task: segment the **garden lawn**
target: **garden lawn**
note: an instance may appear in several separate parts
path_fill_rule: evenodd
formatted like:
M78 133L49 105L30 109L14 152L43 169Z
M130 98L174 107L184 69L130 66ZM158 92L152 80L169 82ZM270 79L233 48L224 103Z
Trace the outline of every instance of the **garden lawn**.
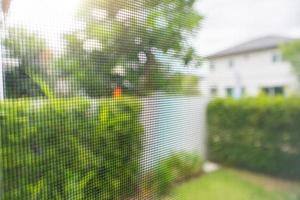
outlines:
M290 182L248 172L229 169L222 169L222 170L209 174L203 176L178 186L174 188L171 194L171 198L167 198L165 199L194 200L300 200L300 184L295 182Z

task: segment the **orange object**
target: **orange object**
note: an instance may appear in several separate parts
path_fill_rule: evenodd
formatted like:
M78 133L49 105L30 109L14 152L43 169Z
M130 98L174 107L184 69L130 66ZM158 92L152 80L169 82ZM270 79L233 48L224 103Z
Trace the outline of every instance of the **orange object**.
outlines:
M9 14L8 13L11 1L12 0L2 0L2 11L4 14L5 15Z
M121 97L122 95L122 88L119 86L117 86L114 90L113 96L116 97Z

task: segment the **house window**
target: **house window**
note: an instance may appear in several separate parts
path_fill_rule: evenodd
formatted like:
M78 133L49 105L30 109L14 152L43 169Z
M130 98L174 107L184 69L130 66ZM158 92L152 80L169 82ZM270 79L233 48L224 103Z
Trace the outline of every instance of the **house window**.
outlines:
M233 97L234 93L234 89L232 88L226 88L226 96L229 97Z
M225 89L226 96L229 97L234 97L235 93L235 89L236 91L237 89L230 87L229 87ZM246 92L246 90L243 86L241 89L240 87L239 97L241 97L245 96Z
M212 97L213 97L218 95L218 89L215 87L213 87L210 89L210 93Z
M281 56L277 53L273 53L272 56L272 61L273 63L277 63L281 61Z
M275 87L265 87L262 89L264 93L268 95L269 96L281 96L285 94L284 87L282 86L279 86Z

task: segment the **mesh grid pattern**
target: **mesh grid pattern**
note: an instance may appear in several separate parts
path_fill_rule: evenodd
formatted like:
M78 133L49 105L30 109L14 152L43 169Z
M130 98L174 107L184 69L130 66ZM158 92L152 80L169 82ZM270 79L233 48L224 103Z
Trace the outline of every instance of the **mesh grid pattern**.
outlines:
M71 1L53 3L51 16L46 16L48 20L43 21L42 15L43 9L51 4L43 0L31 9L26 9L31 5L24 4L24 13L16 8L22 2L17 0L9 6L10 1L3 0L1 28L1 91L0 113L1 157L1 199L9 200L20 199L99 199L107 200L128 199L157 199L164 198L172 185L200 173L202 162L201 158L205 153L204 119L206 102L200 97L199 86L199 77L195 70L200 64L200 59L194 50L192 42L193 34L198 30L202 17L194 8L195 0L80 0L75 7ZM74 11L66 23L64 18L57 20L56 14L67 12L68 7L74 7ZM20 15L30 20L25 23Z

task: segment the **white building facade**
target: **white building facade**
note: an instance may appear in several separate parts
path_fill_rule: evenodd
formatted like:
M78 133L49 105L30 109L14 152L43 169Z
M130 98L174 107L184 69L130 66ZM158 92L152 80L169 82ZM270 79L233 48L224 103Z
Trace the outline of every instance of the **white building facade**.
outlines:
M274 37L265 37L250 41L207 57L210 64L208 76L207 75L208 96L211 97L215 96L220 97L234 97L238 98L244 96L257 96L263 92L270 96L281 95L285 95L285 96L299 93L299 80L293 72L291 64L283 60L279 47L282 44L291 40L290 38Z

